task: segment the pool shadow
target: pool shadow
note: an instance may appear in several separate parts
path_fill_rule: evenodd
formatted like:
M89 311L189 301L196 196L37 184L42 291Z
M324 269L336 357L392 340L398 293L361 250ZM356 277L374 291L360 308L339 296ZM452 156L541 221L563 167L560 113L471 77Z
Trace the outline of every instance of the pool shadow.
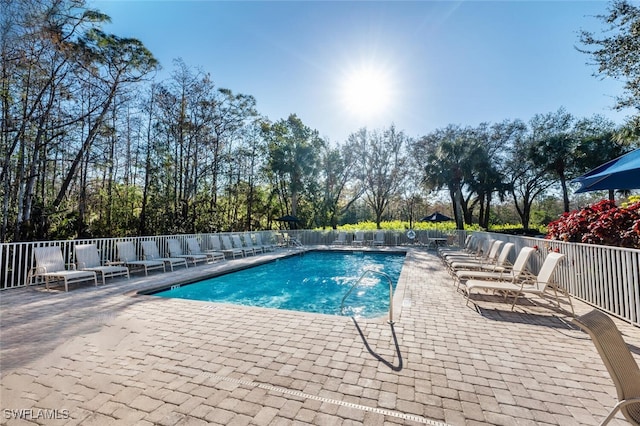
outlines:
M401 371L403 368L403 360L398 341L395 331L394 326L392 323L389 324L395 347L396 353L398 360L397 366L391 362L385 359L379 354L372 349L367 340L367 339L355 318L351 317L360 336L366 348L371 355L375 358L394 371Z

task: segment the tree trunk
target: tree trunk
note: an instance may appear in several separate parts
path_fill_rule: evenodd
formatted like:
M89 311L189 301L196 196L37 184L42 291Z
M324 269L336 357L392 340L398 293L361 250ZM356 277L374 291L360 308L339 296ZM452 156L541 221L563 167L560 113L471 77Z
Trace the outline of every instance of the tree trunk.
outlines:
M85 153L91 146L98 132L99 128L102 124L105 116L108 111L115 96L120 81L116 78L112 85L108 96L104 103L103 107L101 111L87 135L81 147L72 163L53 203L54 210L59 207L67 193L69 187L76 174L76 171Z

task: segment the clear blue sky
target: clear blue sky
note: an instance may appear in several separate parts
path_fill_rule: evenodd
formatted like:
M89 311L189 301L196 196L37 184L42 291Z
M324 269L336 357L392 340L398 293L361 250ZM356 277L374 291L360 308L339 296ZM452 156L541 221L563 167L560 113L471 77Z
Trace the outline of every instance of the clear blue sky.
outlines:
M462 1L386 2L340 1L336 2L286 1L277 2L199 1L89 1L89 5L111 16L113 22L104 29L117 35L139 38L164 66L157 79L169 78L175 58L182 58L187 65L210 73L217 86L255 96L259 113L276 122L294 112L308 125L333 142L340 142L363 126L380 129L393 123L410 136L416 137L449 124L476 125L484 121L493 122L517 118L527 121L535 114L555 111L562 106L579 118L602 114L621 124L625 114L612 111L614 96L621 94L620 82L593 77L594 66L586 65L590 57L575 50L579 29L600 30L603 24L593 16L606 13L608 3L603 1ZM363 90L374 97L367 104L379 107L369 112L364 105L360 115L347 107L344 94L364 79L362 69L369 70L367 75L382 75L385 81ZM381 84L388 88L375 98Z

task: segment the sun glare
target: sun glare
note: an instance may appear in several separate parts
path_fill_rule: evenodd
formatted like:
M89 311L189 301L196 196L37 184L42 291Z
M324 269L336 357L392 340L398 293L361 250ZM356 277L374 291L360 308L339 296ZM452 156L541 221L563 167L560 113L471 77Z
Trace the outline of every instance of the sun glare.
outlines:
M380 70L368 67L354 70L348 73L343 81L341 91L342 101L346 110L351 114L363 118L372 118L385 112L388 110L393 99L393 92L390 78L388 74Z

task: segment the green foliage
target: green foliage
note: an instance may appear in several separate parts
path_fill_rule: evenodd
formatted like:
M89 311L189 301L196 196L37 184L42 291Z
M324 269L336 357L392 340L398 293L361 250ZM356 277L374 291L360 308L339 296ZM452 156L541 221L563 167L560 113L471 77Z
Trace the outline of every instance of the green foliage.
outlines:
M503 225L491 227L490 231L493 232L509 234L518 235L545 235L547 232L547 227L542 225L533 225L526 229L522 228L522 225L518 224L503 224Z
M412 230L455 230L456 228L455 222L443 222L439 223L419 222L414 222ZM370 221L365 221L354 224L347 224L338 226L337 229L341 231L373 231L377 230L376 222ZM408 221L393 220L395 221L382 221L380 224L380 229L385 230L406 230L410 229ZM465 230L482 230L477 224L465 226Z
M634 204L639 203L640 203L640 195L632 195L630 196L629 196L627 201L623 202L622 202L620 206L625 209Z
M636 109L636 119L638 116L637 109L640 104L640 68L638 62L640 55L640 38L638 34L640 26L640 8L637 3L626 0L615 0L610 3L607 15L599 15L598 18L607 25L601 37L585 30L580 33L580 41L587 47L579 51L590 55L598 67L597 74L611 77L624 82L624 95L618 97L616 107L620 109L630 107Z

